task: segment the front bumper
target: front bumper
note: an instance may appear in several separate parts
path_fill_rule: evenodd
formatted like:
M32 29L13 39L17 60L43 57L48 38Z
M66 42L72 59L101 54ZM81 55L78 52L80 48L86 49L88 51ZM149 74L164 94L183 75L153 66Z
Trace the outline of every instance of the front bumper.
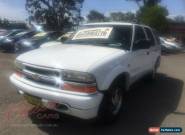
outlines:
M10 75L10 80L16 87L19 92L19 93L24 94L24 93L27 94L41 98L43 102L49 101L47 102L52 102L63 105L68 108L67 109L63 109L53 108L52 109L69 115L83 119L92 119L96 117L98 113L100 103L101 103L103 96L103 94L98 92L94 94L86 95L78 94L74 93L70 93L64 92L64 90L51 89L50 87L46 87L40 86L35 83L33 83L22 78L17 77L14 73L11 77Z
M1 48L5 50L12 50L14 48L14 44L11 42L7 42L9 43L3 43L1 44Z

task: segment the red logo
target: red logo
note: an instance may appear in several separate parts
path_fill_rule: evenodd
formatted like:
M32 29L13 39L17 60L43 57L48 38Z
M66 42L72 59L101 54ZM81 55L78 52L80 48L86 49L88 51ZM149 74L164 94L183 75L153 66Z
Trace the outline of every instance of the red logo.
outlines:
M158 127L150 127L148 130L149 133L151 134L155 134L160 132L160 128Z

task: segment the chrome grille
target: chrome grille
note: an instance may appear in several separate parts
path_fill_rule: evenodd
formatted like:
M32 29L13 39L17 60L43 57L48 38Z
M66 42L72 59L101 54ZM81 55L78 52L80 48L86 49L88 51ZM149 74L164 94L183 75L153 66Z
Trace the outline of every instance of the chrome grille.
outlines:
M32 82L42 85L46 86L47 84L47 86L56 87L58 88L60 85L59 81L56 80L60 79L60 71L53 69L46 68L40 67L29 65L25 65L23 70L22 71L24 75L24 78Z

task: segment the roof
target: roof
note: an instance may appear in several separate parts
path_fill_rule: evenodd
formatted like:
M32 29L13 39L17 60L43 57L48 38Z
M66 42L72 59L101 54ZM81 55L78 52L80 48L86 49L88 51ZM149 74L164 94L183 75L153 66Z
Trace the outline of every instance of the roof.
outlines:
M92 23L82 24L87 26L90 25L133 25L135 23L130 23L116 22L99 22L95 23Z
M101 25L99 26L104 25L113 25L116 26L125 25L129 26L127 25L131 26L135 25L144 27L148 27L150 26L139 24L134 23L120 22L99 22L95 23L92 23L82 24L86 26L95 25Z

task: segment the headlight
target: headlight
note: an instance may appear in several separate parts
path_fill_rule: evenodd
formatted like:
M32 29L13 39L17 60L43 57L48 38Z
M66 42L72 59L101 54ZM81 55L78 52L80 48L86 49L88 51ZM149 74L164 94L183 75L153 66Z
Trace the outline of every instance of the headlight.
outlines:
M75 71L62 71L62 78L64 81L68 81L82 83L86 83L91 84L96 82L96 81L93 75L92 75L88 73L81 72Z
M96 81L93 75L92 75L88 73L73 71L63 71L62 74L62 79L65 81L61 88L62 90L66 90L76 92L84 93L89 94L96 93L97 91Z
M15 75L18 77L23 77L24 76L22 72L23 68L24 70L24 65L21 63L17 61L15 61L15 69L16 67L15 71Z
M17 70L23 70L24 69L24 65L20 62L19 61L15 61L15 66Z

